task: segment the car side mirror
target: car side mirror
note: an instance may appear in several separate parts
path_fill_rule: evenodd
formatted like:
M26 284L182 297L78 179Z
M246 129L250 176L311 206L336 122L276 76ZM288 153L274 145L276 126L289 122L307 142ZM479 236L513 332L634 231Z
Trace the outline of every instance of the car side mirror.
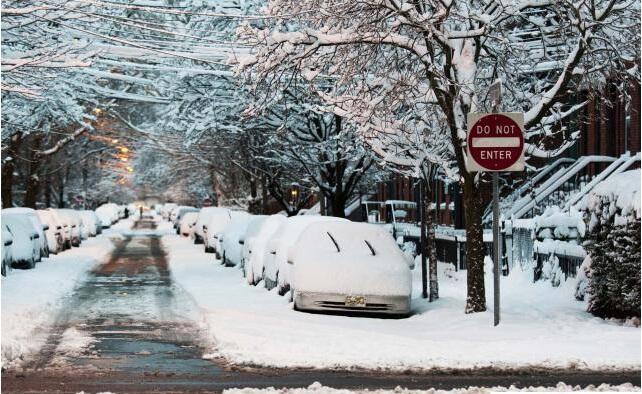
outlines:
M4 242L4 246L9 246L13 244L13 241L12 240L8 240Z
M287 260L287 263L291 265L295 264L290 260Z
M39 239L39 233L38 235L37 233L33 235L31 239Z
M237 242L241 245L244 245L244 240L241 240L241 239Z
M50 228L49 225L45 224L42 225L44 231L50 230L48 229Z

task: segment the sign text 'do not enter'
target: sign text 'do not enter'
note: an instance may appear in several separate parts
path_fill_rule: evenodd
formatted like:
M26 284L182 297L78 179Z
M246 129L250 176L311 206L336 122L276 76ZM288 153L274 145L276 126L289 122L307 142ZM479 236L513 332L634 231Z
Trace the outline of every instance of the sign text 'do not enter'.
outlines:
M467 167L469 171L523 171L524 167L523 152L524 148L523 127L523 113L494 113L490 114L472 113L468 117L468 131L467 146L468 150Z

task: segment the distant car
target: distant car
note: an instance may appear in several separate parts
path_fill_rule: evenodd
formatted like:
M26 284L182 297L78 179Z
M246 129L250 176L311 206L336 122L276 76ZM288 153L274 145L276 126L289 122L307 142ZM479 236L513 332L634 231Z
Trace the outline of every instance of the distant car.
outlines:
M223 232L230 223L232 219L231 211L227 208L219 208L211 213L207 222L203 226L203 232L205 252L208 253L217 253L218 239L218 235Z
M241 215L233 216L230 224L226 228L222 234L221 252L222 256L222 264L229 267L240 265L242 254L243 239L250 223L258 217L265 217L247 214L245 215Z
M179 225L179 230L181 235L185 237L192 237L194 232L197 219L198 215L198 212L186 212L180 220Z
M179 207L175 209L172 213L172 219L173 225L176 230L176 233L179 234L180 233L180 229L179 225L180 221L185 214L189 212L194 212L198 213L199 209L194 207L188 206L179 206Z
M41 256L40 251L40 246L39 235L29 218L25 215L8 213L2 212L1 217L2 223L7 226L13 237L13 242L11 246L12 262L12 266L17 267L30 269L35 267Z
M13 261L13 250L12 252L13 236L11 231L6 224L2 224L2 268L1 272L2 276L6 276L8 271L12 265Z
M289 252L288 263L292 265L291 295L293 294L294 308L298 310L342 312L358 312L407 316L410 312L412 282L408 259L399 248L391 234L380 226L366 223L335 221L313 223L305 229Z
M56 215L50 210L37 210L36 212L42 223L47 225L48 227L45 231L45 235L48 245L49 252L56 254L64 250L64 241L63 228Z
M269 290L277 286L279 295L284 295L289 289L290 264L287 264L287 257L290 247L295 244L301 233L311 224L324 221L346 221L348 220L329 216L311 215L302 215L287 218L278 228L270 238L267 243L264 254L265 275L264 280L265 287Z
M110 227L119 220L119 209L117 205L112 203L106 203L96 208L95 212L98 217L103 228L108 228Z
M286 220L285 216L277 214L269 216L259 224L257 229L248 229L248 233L246 236L243 251L243 260L244 274L249 284L256 285L261 281L264 275L264 255L266 246L269 239L282 223Z
M251 216L248 212L239 210L231 210L230 213L230 221L222 228L218 230L214 237L215 239L215 247L216 259L220 260L222 265L224 264L223 257L223 249L224 235L226 230L231 226L233 222L240 220L249 216Z
M177 204L173 203L167 203L163 204L160 210L161 217L166 220L169 220L172 210L178 206Z
M73 224L70 217L59 212L59 209L53 208L49 208L45 210L49 212L54 216L59 224L60 224L62 228L63 250L69 249L73 246L71 244L72 236L72 226Z
M41 221L37 213L34 209L23 207L17 207L13 208L2 209L2 213L25 215L29 220L39 236L38 238L40 257L49 257L49 246L48 241L45 235L45 231L49 230L49 226Z
M94 211L88 210L77 211L81 219L83 227L82 237L85 239L89 237L94 237L102 232L102 226L98 217Z
M58 213L62 216L66 217L67 221L70 225L71 229L71 239L70 241L72 246L76 247L80 246L82 240L82 236L81 236L83 229L82 221L78 212L78 211L71 209L57 209Z
M226 214L229 212L229 208L220 207L203 207L199 212L195 230L194 235L194 244L200 244L204 243L205 234L204 229L209 223L213 215L224 213Z

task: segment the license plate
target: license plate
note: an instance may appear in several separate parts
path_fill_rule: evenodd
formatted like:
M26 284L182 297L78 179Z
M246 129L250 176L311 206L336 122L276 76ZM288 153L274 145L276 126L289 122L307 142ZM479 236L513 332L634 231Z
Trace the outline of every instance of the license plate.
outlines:
M345 300L345 306L350 307L366 307L366 297L362 296L347 296Z

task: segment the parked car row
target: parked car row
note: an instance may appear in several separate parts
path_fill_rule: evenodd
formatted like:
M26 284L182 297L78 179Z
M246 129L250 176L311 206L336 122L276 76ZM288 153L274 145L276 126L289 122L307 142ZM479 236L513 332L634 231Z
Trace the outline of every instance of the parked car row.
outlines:
M246 212L220 207L208 207L200 209L172 204L166 204L157 208L163 218L172 221L179 235L190 238L195 244L203 244L205 253L215 253L218 261L228 267L238 267L249 285L261 284L269 290L275 289L279 295L289 295L295 309L300 310L408 315L410 311L411 295L411 272L415 263L401 251L391 234L384 228L373 224L352 222L346 219L311 215L288 217L281 215L251 215Z
M38 262L52 254L57 254L71 248L80 246L82 241L102 233L102 229L110 226L124 216L124 207L114 204L106 204L99 207L94 211L88 210L58 209L50 208L36 210L29 208L19 207L2 209L1 213L2 233L2 275L5 277L9 268L19 268L30 269L35 267Z

